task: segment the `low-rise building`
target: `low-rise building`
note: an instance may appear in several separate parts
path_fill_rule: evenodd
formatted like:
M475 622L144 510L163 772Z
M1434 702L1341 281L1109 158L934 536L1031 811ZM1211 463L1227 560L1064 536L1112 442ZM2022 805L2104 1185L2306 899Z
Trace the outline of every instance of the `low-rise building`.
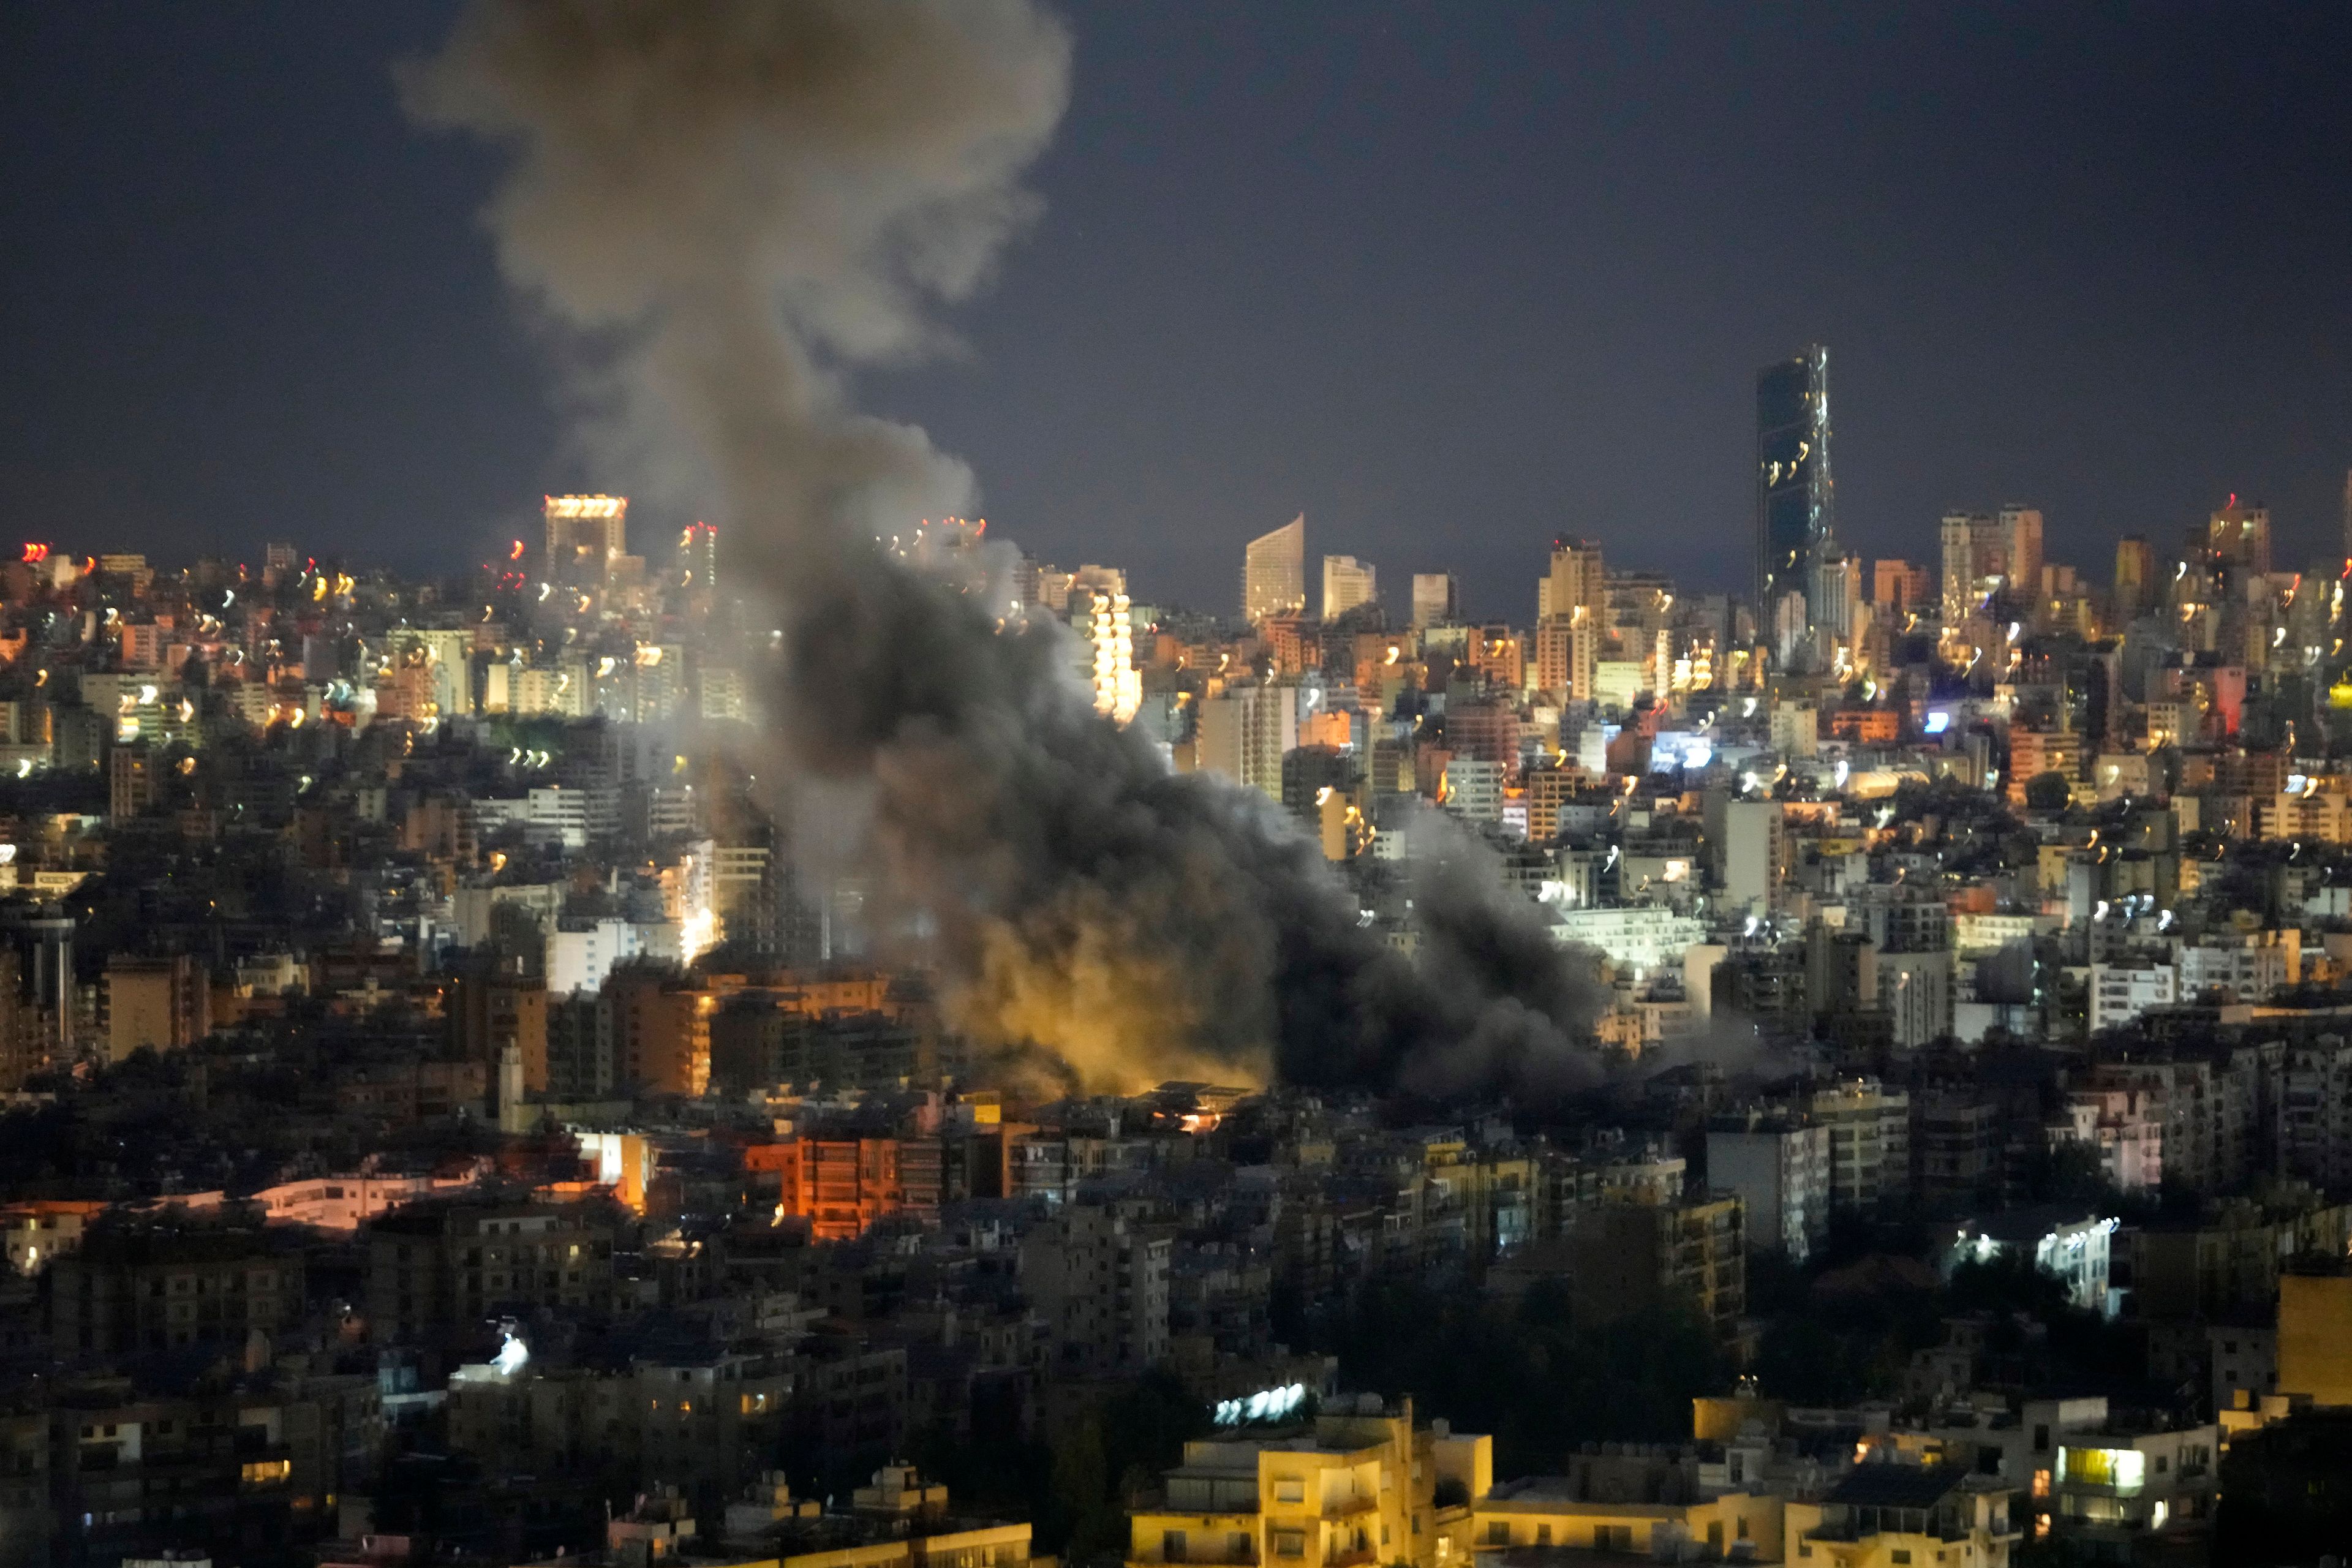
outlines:
M1161 1487L1130 1510L1128 1562L1134 1568L1176 1563L1328 1568L1377 1563L1433 1568L1467 1563L1471 1555L1471 1510L1491 1485L1491 1438L1454 1434L1441 1424L1416 1429L1410 1397L1388 1407L1376 1396L1338 1397L1310 1425L1189 1441L1181 1464L1163 1474Z
M1818 1502L1790 1502L1784 1511L1785 1558L1842 1568L1893 1568L1900 1564L2005 1563L2022 1533L2015 1488L1999 1479L1979 1475L1961 1466L1882 1462L1857 1465Z

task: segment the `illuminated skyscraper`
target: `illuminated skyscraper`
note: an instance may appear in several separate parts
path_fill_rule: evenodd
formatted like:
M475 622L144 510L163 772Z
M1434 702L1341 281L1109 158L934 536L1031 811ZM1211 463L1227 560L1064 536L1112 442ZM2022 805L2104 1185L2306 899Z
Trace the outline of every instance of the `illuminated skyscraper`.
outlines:
M625 498L599 495L546 496L544 509L547 534L546 556L549 575L565 581L603 584L614 563L625 553Z
M1852 642L1863 619L1860 561L1832 547L1815 560L1812 584L1808 601L1813 626L1842 642Z
M1830 419L1826 383L1826 350L1812 344L1796 357L1762 369L1757 375L1757 458L1755 585L1759 605L1769 606L1787 592L1806 592L1812 584L1811 563L1834 531L1833 491L1830 458Z
M2152 589L2155 581L2153 552L2149 542L2143 535L2126 535L2118 542L2114 575L2113 609L2117 629L2153 606Z
M2040 597L2043 553L2042 545L2043 520L2040 510L2011 504L2001 508L1997 521L2001 556L2001 573L2011 591L2030 604Z
M678 546L678 563L681 571L687 574L685 586L706 593L716 588L717 533L714 526L698 521L683 531Z
M1580 607L1596 622L1602 618L1607 602L1607 580L1601 546L1594 542L1559 537L1553 541L1547 574L1538 583L1538 621L1555 616L1570 616Z
M1453 574L1414 574L1412 584L1412 624L1416 628L1453 624L1458 613L1458 585ZM2352 481L2347 481L2347 489L2352 490Z
M1942 619L1947 626L1956 626L1978 606L1980 580L1999 570L1993 561L2000 552L2000 524L1989 514L1954 511L1945 514L1940 526Z
M1351 610L1377 600L1375 567L1352 556L1325 556L1322 563L1322 619L1333 621Z
M1281 798L1281 759L1297 744L1298 688L1287 685L1240 685L1202 703L1197 738L1199 770L1223 775L1246 788L1256 788L1278 802Z
M1305 523L1303 512L1292 521L1252 542L1246 548L1243 582L1242 607L1244 618L1254 624L1274 616L1304 613L1307 598L1304 568Z
M2207 544L2219 564L2235 569L2237 574L2247 575L2268 574L2272 567L2270 519L2266 508L2242 506L2233 493L2229 505L2211 513L2207 526Z
M1141 702L1140 673L1134 662L1130 601L1122 582L1074 589L1070 596L1071 623L1085 651L1084 676L1093 689L1096 710L1124 726L1133 719Z
M1547 574L1538 581L1538 665L1544 689L1559 700L1592 700L1594 694L1594 679L1608 627L1609 585L1601 547L1594 542L1560 537L1553 541ZM1552 657L1548 667L1544 656L1548 649Z

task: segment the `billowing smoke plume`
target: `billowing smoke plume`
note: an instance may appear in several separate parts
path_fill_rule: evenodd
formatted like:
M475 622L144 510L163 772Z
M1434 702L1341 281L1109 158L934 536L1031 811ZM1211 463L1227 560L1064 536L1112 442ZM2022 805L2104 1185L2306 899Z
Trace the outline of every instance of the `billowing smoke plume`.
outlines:
M1528 909L1461 855L1442 857L1417 893L1422 959L1396 954L1303 837L1263 799L1197 775L1171 775L1142 740L1096 716L1053 626L1002 621L1003 601L908 567L874 542L968 500L971 477L917 430L860 415L847 402L846 375L937 347L927 309L965 296L1036 207L1017 180L1045 143L1066 102L1071 45L1060 25L1027 0L780 0L672 5L483 0L467 11L442 56L404 76L415 113L510 144L517 161L487 215L509 279L578 332L611 414L646 449L687 452L718 480L740 561L773 598L788 655L769 706L778 744L800 776L854 785L867 796L866 856L885 909L931 933L950 1016L981 1044L1057 1057L1089 1084L1127 1089L1164 1077L1278 1073L1291 1082L1408 1085L1430 1093L1559 1087L1580 1080L1591 1003Z

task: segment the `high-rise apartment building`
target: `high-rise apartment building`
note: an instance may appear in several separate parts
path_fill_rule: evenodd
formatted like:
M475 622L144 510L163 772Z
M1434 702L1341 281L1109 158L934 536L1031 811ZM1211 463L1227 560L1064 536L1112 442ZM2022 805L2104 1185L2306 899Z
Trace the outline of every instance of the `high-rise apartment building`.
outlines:
M1757 380L1757 474L1755 584L1759 605L1769 606L1787 593L1810 589L1813 560L1835 531L1825 349L1813 344L1795 357L1759 370Z
M1608 621L1609 584L1601 547L1594 542L1564 538L1554 539L1547 574L1538 582L1538 679L1545 690L1564 700L1589 701L1594 699L1597 667ZM1541 656L1544 649L1551 649L1552 662L1546 668Z
M1282 795L1282 756L1297 744L1297 688L1285 685L1245 685L1233 688L1202 704L1198 724L1198 768L1222 774L1248 788L1256 788L1278 802Z
M1608 584L1601 546L1592 541L1555 538L1546 574L1538 583L1538 621L1556 616L1569 616L1580 607L1596 624L1602 618L1608 601Z
M562 580L603 583L615 562L625 553L626 498L599 495L547 496L544 500L547 566L550 575Z
M1830 1200L1832 1213L1870 1212L1907 1194L1910 1180L1908 1095L1885 1089L1874 1079L1853 1079L1812 1093L1808 1107L1812 1123L1828 1129L1830 1139Z
M688 587L704 592L714 590L717 584L717 531L714 526L698 521L682 531L678 550L679 569L686 574Z
M2127 535L2118 541L2113 581L2114 615L2118 623L2126 622L2152 608L2155 574L2153 552L2147 539L2140 535Z
M1350 611L1377 600L1376 570L1372 564L1350 556L1325 556L1322 563L1322 618L1327 621L1336 620Z
M1273 617L1303 613L1306 607L1305 552L1305 523L1303 512L1292 521L1251 542L1246 547L1243 580L1242 604L1244 617L1253 625Z
M1076 1205L1024 1237L1022 1248L1022 1277L1043 1318L1055 1364L1066 1371L1094 1375L1134 1374L1160 1362L1168 1349L1169 1270L1172 1239L1167 1232L1136 1224L1109 1207Z
M1414 574L1412 582L1412 624L1416 628L1452 624L1458 615L1458 584L1453 574Z
M1707 1178L1714 1192L1736 1194L1745 1205L1745 1238L1751 1251L1778 1252L1800 1265L1826 1241L1829 1227L1830 1136L1827 1129L1785 1115L1769 1121L1752 1113L1742 1121L1727 1121L1710 1130L1707 1140Z
M1985 578L2001 573L2000 523L1993 515L1979 512L1955 511L1945 514L1940 523L1941 597L1944 625L1951 626L1967 618L1978 605L1979 585Z
M1132 721L1141 703L1141 672L1136 666L1130 600L1122 584L1075 588L1069 598L1071 626L1078 634L1082 676L1093 689L1096 710L1123 725Z
M1832 545L1815 558L1812 582L1808 597L1814 626L1840 641L1852 641L1863 624L1861 562Z
M1872 563L1871 603L1898 616L1903 612L1927 609L1931 590L1928 570L1899 559L1883 558Z
M2001 508L1996 522L2001 558L2001 571L2008 584L2021 597L2031 601L2040 597L2043 551L2042 547L2043 521L2040 510L2010 503Z
M2210 513L2206 532L2207 546L2219 563L2247 575L2267 574L2272 569L2271 526L2267 508L2241 505L2233 493L2228 505Z

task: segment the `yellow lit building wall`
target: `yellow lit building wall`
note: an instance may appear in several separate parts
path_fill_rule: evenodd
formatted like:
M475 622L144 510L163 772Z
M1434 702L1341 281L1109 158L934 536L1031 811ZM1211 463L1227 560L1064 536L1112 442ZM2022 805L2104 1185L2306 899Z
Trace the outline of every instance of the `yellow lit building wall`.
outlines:
M2352 1275L2320 1276L2288 1274L2281 1276L2278 1331L2278 1391L2283 1394L2306 1394L2319 1405L2352 1405Z

